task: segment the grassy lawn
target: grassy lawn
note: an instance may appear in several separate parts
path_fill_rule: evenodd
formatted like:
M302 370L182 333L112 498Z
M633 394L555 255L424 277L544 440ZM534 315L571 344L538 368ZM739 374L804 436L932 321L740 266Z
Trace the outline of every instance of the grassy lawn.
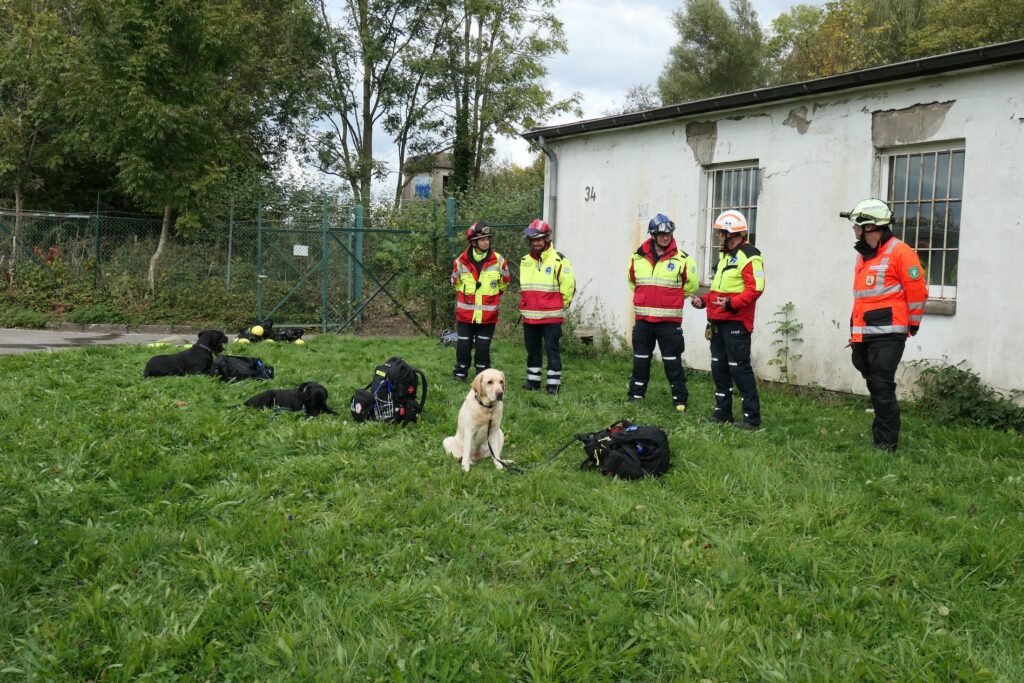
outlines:
M1019 435L944 425L906 409L902 449L894 456L872 450L866 400L769 388L761 395L766 429L752 434L698 421L712 410L710 378L691 372L691 411L680 417L672 409L660 365L644 404L624 403L630 361L623 357L567 358L564 392L557 397L520 392L525 352L512 340L495 343L495 366L509 371L505 455L528 467L522 475L500 472L482 461L466 476L441 447L467 389L449 378L455 352L425 340L384 341L324 336L305 346L263 346L228 351L261 356L278 370L272 383L225 385L200 377L141 380L151 348L114 347L0 358L0 674L0 678L58 680L585 680L838 681L871 680L1024 680L1024 447ZM532 469L577 431L595 431L622 417L663 426L670 432L675 468L661 480L625 482L578 470L581 447ZM424 420L409 428L351 422L347 399L379 362L396 353L424 369L432 383ZM329 388L340 416L315 419L229 407L266 388L286 388L314 378Z

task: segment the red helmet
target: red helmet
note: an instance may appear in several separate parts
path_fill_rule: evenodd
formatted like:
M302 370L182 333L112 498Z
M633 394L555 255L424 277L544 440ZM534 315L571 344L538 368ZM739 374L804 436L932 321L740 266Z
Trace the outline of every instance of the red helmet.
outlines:
M492 236L492 229L489 224L483 221L479 221L471 225L466 232L466 238L471 243L480 239L489 238Z
M534 219L528 227L524 231L524 237L527 239L533 239L543 237L550 239L551 237L551 229L548 224L540 219Z

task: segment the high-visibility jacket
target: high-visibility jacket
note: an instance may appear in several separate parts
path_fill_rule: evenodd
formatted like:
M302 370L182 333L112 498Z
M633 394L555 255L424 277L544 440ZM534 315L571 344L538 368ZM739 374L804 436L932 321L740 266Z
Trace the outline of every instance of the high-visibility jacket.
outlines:
M706 305L708 319L718 321L741 321L749 333L753 331L756 301L763 294L765 283L763 260L760 251L749 242L745 241L734 249L720 251L719 258L709 292L701 297ZM724 298L725 304L715 303Z
M854 302L851 320L851 342L860 342L875 336L907 336L921 324L928 295L928 288L924 270L915 251L900 239L890 236L886 241L880 243L874 254L865 259L864 255L858 255L854 279Z
M669 245L664 254L659 258L656 253L653 239L649 239L638 248L631 258L628 273L628 282L633 294L635 319L658 323L663 322L681 323L685 298L696 291L699 284L694 259L678 248L674 240Z
M477 268L470 255L471 246L454 261L451 282L456 291L456 320L460 322L487 324L495 324L498 319L500 296L507 289L510 279L506 258L494 251L489 251Z
M523 257L520 266L520 278L521 294L519 309L525 324L563 323L565 311L570 305L576 290L574 273L569 259L559 252L550 243L536 260L529 252Z

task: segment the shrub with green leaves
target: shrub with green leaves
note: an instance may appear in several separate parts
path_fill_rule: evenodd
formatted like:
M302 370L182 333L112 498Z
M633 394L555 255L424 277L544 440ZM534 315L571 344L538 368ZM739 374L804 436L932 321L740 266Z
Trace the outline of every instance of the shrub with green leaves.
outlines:
M943 421L983 426L1020 432L1024 432L1024 407L1015 404L1013 399L1017 394L1007 397L985 384L977 374L966 367L966 360L954 365L941 361L924 360L911 363L919 369L917 384L917 408L922 412Z

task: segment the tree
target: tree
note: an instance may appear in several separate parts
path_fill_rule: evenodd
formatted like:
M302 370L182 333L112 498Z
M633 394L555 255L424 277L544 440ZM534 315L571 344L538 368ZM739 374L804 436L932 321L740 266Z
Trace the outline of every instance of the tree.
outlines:
M11 238L10 262L7 266L9 279L12 283L22 229L22 215L26 191L39 188L43 182L41 171L60 165L65 146L61 134L63 115L61 103L66 84L63 77L74 45L60 10L61 3L41 2L37 0L12 0L0 5L0 186L5 185L13 189L15 208L15 220Z
M921 56L961 50L1018 39L1024 36L1024 5L1003 0L940 0L928 11L926 23L911 36L911 56Z
M602 113L603 116L614 116L642 111L659 107L661 103L657 89L651 85L643 84L637 84L627 88L622 105L614 105Z
M170 237L171 215L189 206L222 181L231 165L256 166L270 162L284 150L287 129L301 111L309 83L304 66L318 48L310 14L300 0L86 0L83 4L83 50L77 108L83 120L82 143L116 166L120 187L147 206L163 211L160 239L150 261L148 277L151 294L156 292L156 266Z
M402 166L410 144L428 124L443 94L437 86L443 72L443 42L449 34L447 25L446 0L345 0L336 13L326 0L316 0L318 20L328 38L328 47L321 65L325 78L318 107L319 120L307 132L307 152L322 171L345 180L357 201L369 202L373 180L386 178L388 170L375 153L375 129L382 126L395 137Z
M461 35L457 30L451 41L450 72L450 92L455 95L452 187L456 192L464 190L476 181L486 160L492 155L495 135L515 136L535 122L563 112L572 112L581 117L578 94L553 102L553 94L539 83L547 73L544 60L567 49L562 24L553 13L556 0L459 0L455 4Z
M731 17L717 0L687 0L685 8L673 13L673 20L681 40L671 48L668 62L658 81L658 89L663 103L679 102L754 89L767 85L769 78L767 42L749 0L730 0Z

